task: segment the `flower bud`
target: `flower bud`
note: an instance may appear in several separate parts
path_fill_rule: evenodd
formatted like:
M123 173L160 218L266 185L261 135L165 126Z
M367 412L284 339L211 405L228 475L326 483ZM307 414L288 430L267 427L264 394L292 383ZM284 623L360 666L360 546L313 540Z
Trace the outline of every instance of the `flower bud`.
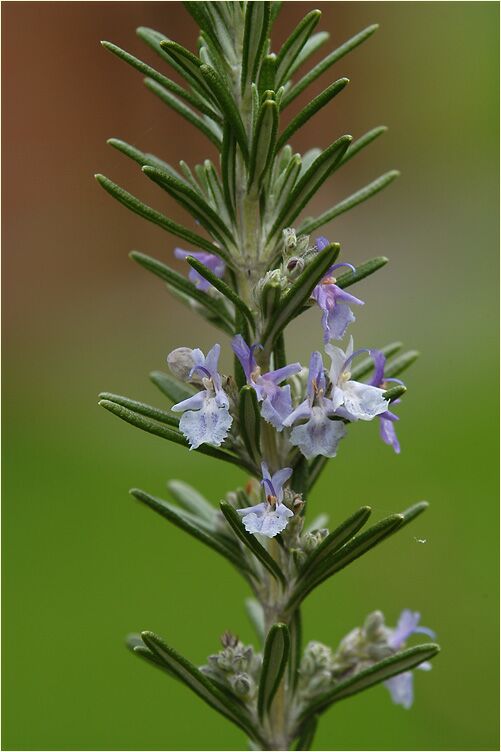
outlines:
M251 677L246 673L239 673L230 678L230 683L236 695L240 697L245 698L252 696L255 692L255 684Z
M186 347L179 347L170 352L167 357L167 361L169 368L174 376L183 381L188 381L190 377L190 373L195 363L191 349Z

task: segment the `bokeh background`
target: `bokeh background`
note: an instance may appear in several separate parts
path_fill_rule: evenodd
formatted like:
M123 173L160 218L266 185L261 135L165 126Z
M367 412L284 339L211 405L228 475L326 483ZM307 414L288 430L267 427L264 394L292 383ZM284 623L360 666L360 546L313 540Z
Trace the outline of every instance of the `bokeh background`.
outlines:
M106 145L106 137L118 136L173 163L182 158L193 164L215 152L195 131L147 92L138 74L100 47L99 39L109 39L156 65L154 55L133 33L138 25L152 26L193 49L196 27L179 2L3 3L4 169L4 261L3 749L62 749L242 749L243 735L182 687L130 656L122 645L125 633L148 627L199 664L218 647L218 636L228 627L250 642L252 635L241 605L247 589L224 561L131 500L126 491L135 485L162 496L166 479L177 476L202 488L213 502L245 479L239 472L130 428L97 407L97 392L106 389L162 405L163 398L148 381L148 371L163 368L166 352L178 345L209 347L216 335L167 294L161 282L134 265L126 254L134 248L171 262L175 239L114 203L93 180L93 172L103 172L178 221L190 220L125 158ZM387 190L326 227L326 234L343 244L344 257L355 263L384 253L392 262L355 291L367 302L353 331L358 345L380 346L398 338L423 354L407 378L409 393L401 407L399 458L379 441L375 424L355 428L315 489L310 514L328 509L334 523L362 504L371 504L377 518L426 497L432 505L424 517L318 590L304 609L305 636L334 645L372 609L383 608L391 625L405 606L421 611L423 623L435 629L443 648L431 674L416 675L416 702L411 712L393 705L382 686L337 705L323 718L314 749L498 750L498 612L497 400L498 14L497 3L325 2L320 27L331 32L328 50L374 21L381 30L310 89L316 94L334 77L348 75L352 84L293 140L296 150L327 144L346 131L356 136L383 122L391 129L323 188L311 213L317 213L390 168L399 167L403 176ZM289 335L289 357L303 359L320 344L319 315L311 313ZM276 48L313 3L285 2L274 38Z

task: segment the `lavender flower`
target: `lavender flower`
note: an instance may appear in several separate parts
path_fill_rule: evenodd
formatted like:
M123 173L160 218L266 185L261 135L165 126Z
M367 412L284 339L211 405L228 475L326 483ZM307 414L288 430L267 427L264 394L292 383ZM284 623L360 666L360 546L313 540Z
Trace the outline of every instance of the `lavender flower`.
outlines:
M389 630L388 644L393 650L398 651L404 647L407 640L413 633L423 633L434 639L436 635L431 629L424 627L418 625L420 618L420 613L405 609L401 614L397 625L395 629ZM391 678L384 682L390 693L393 702L409 709L413 702L413 675L411 671L407 671ZM429 671L433 667L427 660L416 667L422 670Z
M393 447L395 453L399 454L401 450L399 441L395 429L394 424L400 418L392 412L388 410L379 415L380 429L380 435L384 443ZM384 377L384 371L386 360L384 354L379 351L373 351L374 355L375 369L373 377L370 384L381 388L386 388L386 385L391 382L400 384L404 384L400 379ZM396 399L393 404L399 404L400 400Z
M362 349L353 352L353 341L351 337L346 352L340 348L329 344L325 346L325 350L331 359L331 367L329 373L329 377L332 384L332 391L331 398L336 410L336 414L351 421L360 420L367 421L386 411L389 403L383 396L384 390L374 386L351 380L351 375L348 369L350 363L355 356L368 350Z
M192 450L204 443L220 446L226 437L233 420L229 412L229 400L221 385L221 377L217 370L218 361L220 352L220 345L216 344L205 357L200 349L191 350L190 354L193 364L189 374L189 379L196 374L200 376L204 389L192 396L172 406L172 412L183 412L179 425L180 430L189 441Z
M253 506L236 510L242 516L245 529L250 533L263 535L272 538L285 529L293 513L283 502L283 485L292 475L292 468L284 468L270 475L267 463L263 462L261 466L262 472L262 484L265 490L266 501Z
M310 359L307 389L307 398L283 421L283 425L287 427L291 426L298 421L307 421L294 427L290 436L290 443L299 447L303 455L308 459L320 455L328 457L336 457L337 445L346 432L346 428L342 421L332 419L334 415L336 408L332 401L324 396L326 391L326 383L322 355L318 352L313 352Z
M179 248L175 248L174 253L175 257L183 260L190 256L194 257L208 268L213 274L219 278L223 277L226 269L226 265L224 261L216 255L206 252L189 252ZM214 291L213 286L200 274L195 269L191 268L187 276L199 290L205 292Z
M322 325L324 333L324 345L332 339L342 339L349 324L356 320L349 304L364 305L363 301L348 293L336 285L336 278L332 275L338 268L347 267L355 272L355 267L348 263L340 263L332 265L327 274L313 290L311 297L317 302L322 311ZM325 237L319 237L316 242L316 248L320 251L330 243Z
M293 409L291 395L290 385L279 386L280 383L301 370L301 365L297 362L262 375L253 353L262 346L255 344L249 347L241 335L236 335L232 341L232 348L241 363L248 384L254 388L258 399L262 404L261 409L261 414L264 419L273 425L278 432L282 431L284 427L284 420L289 416Z

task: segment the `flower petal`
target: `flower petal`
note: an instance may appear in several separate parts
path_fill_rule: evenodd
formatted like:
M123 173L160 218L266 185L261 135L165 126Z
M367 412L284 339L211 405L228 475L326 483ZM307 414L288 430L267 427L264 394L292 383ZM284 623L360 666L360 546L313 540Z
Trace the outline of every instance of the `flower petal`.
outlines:
M409 709L413 702L413 676L411 671L408 671L391 678L384 682L385 685L390 692L392 700L395 704L402 705L404 708Z
M215 397L206 397L201 408L197 410L189 410L184 413L180 421L179 428L188 440L192 450L204 443L212 444L216 446L220 446L226 437L233 420L227 409L223 407L218 407Z
M344 401L342 407L338 408L337 412L338 414L351 420L371 420L379 414L386 411L389 403L383 398L384 390L365 384L349 380L342 387L344 394Z
M312 408L310 420L306 423L295 427L291 432L290 441L294 446L298 446L304 456L308 459L321 455L327 457L336 457L338 443L346 435L346 428L342 421L329 419L324 409L318 405Z

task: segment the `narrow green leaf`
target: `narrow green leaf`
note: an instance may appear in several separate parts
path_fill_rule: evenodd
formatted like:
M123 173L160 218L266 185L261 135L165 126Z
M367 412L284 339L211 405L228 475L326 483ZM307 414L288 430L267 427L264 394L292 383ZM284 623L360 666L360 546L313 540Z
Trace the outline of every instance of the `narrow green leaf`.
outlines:
M204 167L206 180L209 191L209 201L212 200L212 204L224 223L229 226L234 226L235 222L235 215L231 204L228 205L225 196L219 177L214 166L210 160L204 160Z
M257 186L261 185L263 178L269 170L273 160L279 119L278 107L275 101L267 100L260 107L250 156L248 186L250 191L252 186Z
M293 76L296 71L331 37L328 32L323 31L314 34L308 39L302 50L297 56L295 61L290 68L288 74L289 78Z
M243 123L238 109L234 99L224 82L223 82L214 69L206 65L202 65L200 71L207 84L211 89L216 97L224 117L228 120L229 124L233 127L236 139L239 145L245 161L248 162L249 157L249 153L247 137Z
M141 73L146 77L156 82L176 96L180 97L216 122L221 124L222 120L221 116L206 104L202 98L192 92L188 91L164 75L160 73L150 66L112 43L103 40L101 44L108 50L126 62Z
M370 506L365 506L361 508L342 523L323 540L312 552L305 561L300 573L300 578L308 579L309 574L323 561L337 551L359 531L364 526L372 511Z
M222 303L198 288L190 281L163 263L153 258L138 252L134 251L129 254L132 259L138 263L144 268L156 275L192 299L197 301L201 305L212 313L226 323L228 332L233 334L233 322L230 315Z
M385 376L389 378L398 376L412 364L418 358L420 353L414 350L402 354L388 363L385 369Z
M376 139L381 135L387 132L388 128L385 126L379 126L372 129L351 144L344 156L342 162L343 165Z
M240 571L247 575L250 573L250 569L236 547L232 546L230 542L223 541L220 537L209 531L206 526L198 525L193 517L189 517L164 500L153 496L139 489L132 489L128 492L136 499L152 509L177 527L211 548L228 560Z
M216 516L216 510L205 497L202 496L198 491L188 484L180 480L170 480L167 484L168 489L176 501L185 509L196 516L200 517L212 524Z
M313 68L290 89L284 97L282 104L282 109L287 106L311 83L336 62L353 49L355 48L369 37L377 30L378 25L374 24L348 40L342 45L327 56Z
M320 19L321 13L319 10L313 10L302 19L282 46L278 54L276 64L276 76L277 88L286 82L291 68L306 44L314 29Z
M186 241L190 244L217 255L221 255L221 250L211 242L166 217L143 203L126 191L101 174L96 174L95 178L109 194L133 212L153 223L161 227L170 233Z
M282 6L282 0L273 0L271 3L271 20L272 24L275 21L279 14Z
M241 80L241 91L244 92L249 83L256 81L267 39L270 21L271 9L269 2L251 2L247 3L245 11L245 20L244 35L242 57Z
M321 109L329 103L336 95L342 91L349 82L349 78L341 78L332 84L307 104L289 124L280 136L277 143L276 148L278 150L312 117Z
M151 632L142 632L142 638L148 648L161 659L168 668L193 691L214 709L241 728L244 732L257 741L263 743L256 729L256 725L245 710L238 703L232 703L227 695L222 693L204 674L186 659L177 653L157 636Z
M390 515L364 532L356 536L333 554L318 562L318 566L311 570L308 577L300 580L290 599L287 608L292 610L314 589L324 581L354 561L395 532L403 523L403 515Z
M250 621L255 630L261 644L264 644L265 621L263 608L259 602L254 598L245 598L245 608Z
M180 402L190 397L195 393L195 389L186 384L183 383L166 373L158 371L154 371L150 373L150 379L173 404Z
M179 419L167 412L144 403L119 395L106 392L99 393L99 399L109 401L115 403L147 417L150 417L159 422L178 429L179 425Z
M130 144L120 139L115 138L111 138L106 141L111 146L127 156L141 166L148 165L161 169L177 179L183 181L183 176L170 165L154 155L142 152L142 151Z
M219 136L219 127L211 126L196 113L188 107L162 86L154 80L149 78L145 78L144 82L147 88L159 98L163 102L177 112L200 131L220 150L222 142Z
M260 428L261 418L259 406L254 388L246 385L242 387L240 391L239 406L240 433L250 457L257 465L261 459L260 439Z
M393 170L386 173L339 203L316 218L307 220L299 227L299 232L303 234L309 234L318 228L326 224L343 213L350 210L359 204L367 200L390 184L396 178L401 174L397 170Z
M307 459L300 453L298 460L293 465L294 471L291 480L291 488L297 493L302 495L304 500L306 499L309 491L309 464Z
M276 182L273 192L276 213L280 212L293 189L300 174L302 166L301 158L299 154L295 154L290 161L287 168L280 176Z
M203 264L198 259L189 256L185 259L194 269L218 290L231 302L237 307L246 318L254 330L255 324L253 314L237 293L221 279L217 277Z
M160 170L149 166L145 166L141 169L151 180L163 188L201 224L223 245L231 248L234 244L233 236L219 216L207 203L200 194L196 193L191 187Z
M372 274L385 265L389 260L385 257L376 257L359 265L358 265L355 272L350 271L339 276L336 283L338 287L345 288L360 281L368 276Z
M404 519L402 526L406 525L413 520L422 513L429 507L429 503L426 501L421 501L409 507L401 513Z
M351 379L358 381L374 369L374 361L372 357L367 357L356 363L351 370ZM389 357L398 351L402 346L402 342L394 342L380 348L380 352L386 357Z
M277 232L281 232L283 228L291 225L302 210L324 182L331 176L338 166L351 140L351 136L345 135L340 138L323 151L299 180L277 218L270 233L272 238Z
M275 90L276 55L272 53L263 58L259 76L259 83L258 90L260 97L266 90Z
M221 157L221 175L223 188L226 202L232 214L235 214L236 189L235 178L236 174L235 170L236 158L236 140L233 130L229 124L225 123L223 134L223 139Z
M177 680L177 676L174 675L160 659L145 646L140 636L140 635L132 634L134 635L128 635L126 639L126 645L132 653L151 665L161 670L166 673L172 678Z
M399 674L412 669L420 664L433 658L440 650L439 646L433 643L429 643L410 648L383 660L345 680L340 682L331 690L312 702L303 713L299 720L299 723L308 719L311 715L323 712L329 708L333 703L357 693Z
M189 447L188 442L180 432L159 422L141 415L118 404L107 400L101 400L98 404L126 422L152 434L168 440L187 448ZM245 469L256 477L256 469L248 462L244 458L240 458L226 450L206 444L202 444L197 448L194 451L219 459L221 459Z
M314 287L332 265L339 253L340 245L333 243L315 255L287 292L282 298L273 318L269 323L262 339L262 343L265 351L271 350L277 335L283 330L289 321L293 318L296 311L308 300Z
M201 72L202 61L181 45L169 39L166 39L159 42L161 48L171 63L175 62L185 78L190 82L192 86L210 100L217 102L217 98Z
M396 385L383 393L383 398L389 400L390 403L396 400L404 394L407 390L404 385Z
M231 528L237 537L254 555L263 566L280 582L285 586L286 582L285 577L278 565L266 550L259 542L255 536L246 531L239 515L233 507L227 501L221 501L220 506L222 512Z
M260 718L263 719L265 713L269 711L270 707L282 680L289 657L290 653L290 635L287 625L282 623L276 623L269 629L264 648L263 661L259 683L258 698L258 713Z

